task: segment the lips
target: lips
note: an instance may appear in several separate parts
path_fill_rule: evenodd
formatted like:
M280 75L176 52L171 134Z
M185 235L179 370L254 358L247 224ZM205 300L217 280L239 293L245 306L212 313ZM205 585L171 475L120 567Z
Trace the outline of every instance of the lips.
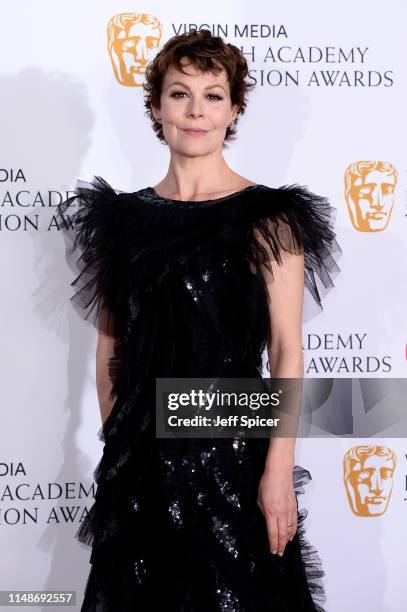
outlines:
M367 214L367 218L373 219L380 220L386 216L387 214L386 212L382 211L375 211L371 212L368 212Z
M195 134L204 134L208 131L206 130L205 130L197 128L187 128L182 131L184 131L188 133Z
M367 498L367 503L375 504L379 504L383 502L386 499L383 497L379 496L377 497L373 497Z

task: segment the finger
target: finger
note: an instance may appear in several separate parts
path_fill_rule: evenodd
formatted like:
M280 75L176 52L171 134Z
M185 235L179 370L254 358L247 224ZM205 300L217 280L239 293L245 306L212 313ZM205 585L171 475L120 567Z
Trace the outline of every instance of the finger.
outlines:
M277 517L275 513L265 513L266 526L267 530L270 550L274 554L276 554L278 549L278 530Z
M292 524L291 527L288 527L287 532L289 540L292 541L294 537L297 530L298 523L297 510L295 509L291 514L291 518L289 522L288 521L288 525Z
M298 522L298 501L296 495L294 495L291 506L289 514L290 519L287 524L287 532L288 538L290 542L293 539L297 530ZM290 528L288 525L291 525Z
M289 514L286 512L279 513L277 521L278 525L278 553L281 557L284 552L288 539L288 531L287 526L289 523Z
M289 515L289 520L287 524L287 532L289 540L291 540L295 534L297 527L298 518L297 515L298 514L297 507L297 502L295 498L294 499L291 505ZM289 528L288 525L292 525Z

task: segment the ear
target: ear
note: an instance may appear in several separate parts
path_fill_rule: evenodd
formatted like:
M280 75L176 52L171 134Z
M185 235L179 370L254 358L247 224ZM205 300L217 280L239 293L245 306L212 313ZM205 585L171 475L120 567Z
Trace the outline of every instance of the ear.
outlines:
M236 105L232 105L232 111L231 122L235 121L237 117L238 111L238 105L234 104Z
M152 113L155 120L160 122L161 121L160 110L152 106L151 107Z

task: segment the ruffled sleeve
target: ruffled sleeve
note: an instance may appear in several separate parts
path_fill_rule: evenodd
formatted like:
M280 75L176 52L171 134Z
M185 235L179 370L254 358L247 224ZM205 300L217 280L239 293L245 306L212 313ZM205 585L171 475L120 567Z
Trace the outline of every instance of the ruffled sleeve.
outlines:
M271 262L275 261L278 265L282 265L282 251L304 255L304 284L320 309L322 309L322 300L334 285L334 279L340 271L337 261L343 252L336 239L334 227L338 209L331 206L328 198L314 193L304 186L295 184L281 186L277 189L269 188L253 206L254 217L249 242L249 261L259 271L263 265L272 278L273 274Z
M94 176L90 182L77 179L73 195L58 205L56 217L59 229L63 232L66 239L68 260L73 263L76 276L70 285L76 289L70 299L75 309L81 317L99 329L107 328L111 331L115 324L115 317L121 314L125 296L128 289L128 269L126 258L127 239L125 230L126 206L120 195L101 176ZM105 316L99 316L101 308Z

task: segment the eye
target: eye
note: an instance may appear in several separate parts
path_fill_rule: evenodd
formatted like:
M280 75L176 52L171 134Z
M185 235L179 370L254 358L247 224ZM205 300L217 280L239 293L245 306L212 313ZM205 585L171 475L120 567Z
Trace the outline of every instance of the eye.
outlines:
M172 97L176 99L180 99L181 98L185 95L187 95L186 92L178 91L173 91L170 95L170 97ZM224 99L220 96L216 94L208 94L208 98L212 101L219 101Z
M386 479L388 479L392 478L393 474L393 470L389 469L383 469L382 472L382 477Z

